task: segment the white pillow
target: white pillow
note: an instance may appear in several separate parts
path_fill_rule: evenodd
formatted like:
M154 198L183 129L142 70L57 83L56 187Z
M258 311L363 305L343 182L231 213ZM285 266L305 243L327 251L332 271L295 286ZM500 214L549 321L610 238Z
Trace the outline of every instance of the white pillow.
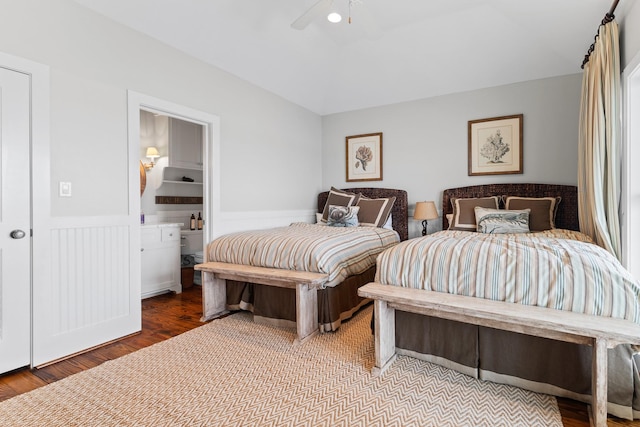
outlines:
M383 226L382 228L389 229L389 230L393 230L392 223L392 215L390 214L387 220Z
M323 213L316 213L316 224L322 226L327 226L327 223L322 221Z

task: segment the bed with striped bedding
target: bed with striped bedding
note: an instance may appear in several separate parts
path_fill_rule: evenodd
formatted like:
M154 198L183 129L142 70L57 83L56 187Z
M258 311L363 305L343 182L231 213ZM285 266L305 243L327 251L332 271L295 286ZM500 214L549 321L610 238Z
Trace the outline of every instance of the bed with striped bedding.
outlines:
M342 189L348 192L362 195L370 199L395 198L391 213L392 230L378 227L335 227L304 223L294 223L288 226L262 230L252 230L219 237L209 243L206 254L208 261L218 261L240 266L247 265L324 273L329 275L328 281L318 292L318 322L320 332L334 331L370 300L358 296L357 291L359 287L373 280L375 273L375 261L378 254L391 245L408 238L408 196L405 190L398 189L359 187ZM296 327L296 294L294 290L260 284L226 280L226 310L247 310L253 312L253 320L273 325L289 327ZM329 199L330 191L323 191L317 195L317 212L322 214Z
M577 231L555 229L536 233L520 234L487 234L464 231L441 231L427 237L406 241L382 253L378 259L376 281L380 283L550 308L601 316L623 318L640 324L640 286L610 253L591 242L589 237Z
M359 274L374 266L379 253L400 241L397 231L376 227L332 227L315 224L301 223L294 223L289 226L234 233L219 237L208 245L208 260L236 264L283 269L323 273L329 275L324 287L334 287L350 276Z
M442 195L442 231L420 238L409 240L385 251L378 257L375 281L391 286L406 286L437 291L587 313L593 315L624 318L636 322L640 321L639 285L613 256L579 232L577 190L575 186L552 184L490 184L446 189ZM537 392L570 398L589 403L591 396L591 347L409 313L396 310L396 352L436 363L478 378L519 387ZM447 215L453 214L456 199L496 197L504 202L506 195L526 198L557 198L554 229L536 233L499 235L450 230ZM631 345L620 345L608 351L608 412L621 418L640 419L640 354Z

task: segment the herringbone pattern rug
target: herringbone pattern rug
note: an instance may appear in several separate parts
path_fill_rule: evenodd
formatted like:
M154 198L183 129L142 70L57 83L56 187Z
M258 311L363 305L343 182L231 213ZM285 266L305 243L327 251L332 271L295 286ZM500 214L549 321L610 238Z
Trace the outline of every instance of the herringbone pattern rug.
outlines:
M563 426L555 398L478 380L413 358L400 357L382 377L374 378L370 373L374 358L373 340L368 327L372 308L368 308L343 325L338 332L317 336L302 345L292 347L293 331L254 324L247 315L240 313L210 323L181 335L60 381L0 403L0 425L5 426L349 426L456 426L545 426Z

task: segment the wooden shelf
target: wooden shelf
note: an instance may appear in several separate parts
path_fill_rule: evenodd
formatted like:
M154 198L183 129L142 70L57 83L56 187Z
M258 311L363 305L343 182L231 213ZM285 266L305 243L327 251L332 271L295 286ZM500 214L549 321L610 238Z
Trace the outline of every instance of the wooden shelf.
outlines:
M204 184L202 183L204 182L195 182L183 181L167 180L163 180L163 183L178 184L200 185Z
M199 205L203 204L203 197L183 196L156 196L156 204L199 204Z

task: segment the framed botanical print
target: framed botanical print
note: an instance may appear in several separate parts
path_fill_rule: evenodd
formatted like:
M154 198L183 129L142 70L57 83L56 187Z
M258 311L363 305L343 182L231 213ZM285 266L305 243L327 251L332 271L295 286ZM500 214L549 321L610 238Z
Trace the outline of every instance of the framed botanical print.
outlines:
M369 181L381 181L383 176L382 173L382 132L377 133L365 134L346 137L346 182Z
M523 174L523 114L507 116L468 121L468 175Z

